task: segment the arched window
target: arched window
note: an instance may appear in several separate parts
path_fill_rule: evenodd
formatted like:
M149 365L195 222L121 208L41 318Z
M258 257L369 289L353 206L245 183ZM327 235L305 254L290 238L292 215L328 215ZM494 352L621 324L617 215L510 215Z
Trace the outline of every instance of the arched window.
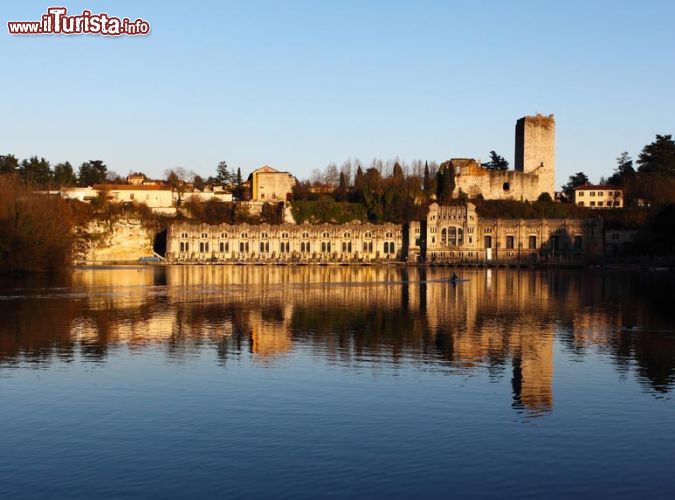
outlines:
M261 235L262 238L268 238L268 234L267 232L263 232Z
M308 238L309 236L310 235L306 232L303 232L302 235L303 238Z
M181 238L188 238L188 234L185 232L184 231L181 235Z
M350 238L350 234L349 232L345 232L343 236L345 238Z
M247 238L248 236L248 234L246 233L241 233L241 238Z
M208 238L208 233L204 232L202 232L201 235L202 238Z
M370 232L366 232L364 236L366 238L372 238L372 233Z
M283 232L281 236L283 237L281 238L288 238L289 236L287 232Z
M443 228L441 232L441 244L444 245L446 244L447 238L447 233L446 228Z
M457 229L454 227L450 227L448 231L448 244L452 246L456 246L457 244Z
M328 232L324 232L322 236L324 238L329 238L330 236Z

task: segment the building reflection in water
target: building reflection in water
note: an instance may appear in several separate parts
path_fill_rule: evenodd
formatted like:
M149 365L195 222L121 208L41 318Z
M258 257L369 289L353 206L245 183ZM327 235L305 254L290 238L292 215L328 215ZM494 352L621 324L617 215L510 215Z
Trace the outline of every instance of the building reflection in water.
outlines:
M510 380L514 408L531 414L548 413L553 407L554 345L557 341L565 351L582 355L590 349L610 355L618 370L628 371L634 365L640 381L656 394L672 390L675 370L675 340L672 334L673 314L664 297L673 297L673 276L596 274L580 272L546 272L503 270L463 271L470 281L456 286L438 281L448 270L387 267L331 267L179 266L175 267L78 270L61 286L28 286L17 292L5 286L0 306L5 321L0 327L0 368L28 362L40 367L55 359L104 361L114 350L142 351L150 348L165 351L173 361L214 348L221 363L248 357L253 363L273 364L276 360L302 350L347 368L362 365L415 366L454 374L487 373L492 381Z

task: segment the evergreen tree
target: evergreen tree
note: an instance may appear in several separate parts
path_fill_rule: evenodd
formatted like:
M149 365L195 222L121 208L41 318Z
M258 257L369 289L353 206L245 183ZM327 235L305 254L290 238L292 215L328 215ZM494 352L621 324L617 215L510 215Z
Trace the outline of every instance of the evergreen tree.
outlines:
M230 182L232 180L232 176L227 165L226 161L220 161L216 169L216 178L217 182L225 184Z
M199 175L195 175L192 182L194 187L195 188L201 191L203 191L205 187L205 183L204 179L200 176Z
M354 183L351 192L350 197L350 201L355 202L362 202L363 198L362 193L364 181L364 174L362 169L360 165L358 165L354 180Z
M489 170L507 170L509 165L508 161L506 161L503 156L498 155L494 150L490 152L490 161L482 164L483 167Z
M0 156L0 174L8 174L17 172L19 168L19 162L17 158L13 155L9 154L10 155L6 155Z
M92 161L82 163L79 168L78 177L78 184L83 187L90 186L97 184L102 184L106 182L107 174L107 166L100 160L90 160Z
M563 193L567 201L572 202L574 201L574 189L589 183L588 177L583 172L579 172L569 177L568 183L563 186Z
M628 153L629 152L623 152L617 159L617 166L612 176L607 179L607 184L619 186L624 184L627 179L634 177L635 171L632 160Z
M236 181L237 187L241 187L242 181L242 177L240 168L238 166L236 176Z
M454 176L454 172L450 160L441 164L436 176L436 190L437 200L439 204L448 204L452 199L452 195L455 187Z
M640 154L637 162L639 166L638 171L641 174L656 174L666 176L675 176L675 143L672 139L672 135L657 135L654 142L646 146Z
M425 162L424 172L423 187L424 192L427 197L431 194L432 188L432 182L429 169L428 162Z
M53 176L55 184L59 186L73 186L77 184L77 179L72 166L68 161L61 163L57 164L54 168Z
M44 158L39 159L36 155L27 160L23 160L20 165L19 172L23 180L28 184L44 185L48 184L51 179L50 163Z
M404 176L402 168L399 162L395 162L394 167L393 165L392 177L396 178L397 179L402 179Z
M346 201L348 193L348 188L345 173L341 172L339 175L339 183L335 193L335 197L336 201Z

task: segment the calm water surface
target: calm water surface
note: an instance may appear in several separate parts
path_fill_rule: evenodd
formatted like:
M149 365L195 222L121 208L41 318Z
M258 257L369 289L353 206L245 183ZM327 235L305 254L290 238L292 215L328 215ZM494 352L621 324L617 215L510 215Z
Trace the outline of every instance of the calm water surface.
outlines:
M675 448L675 279L671 273L618 273L579 271L462 271L470 281L456 286L437 281L450 273L444 269L231 267L81 269L62 281L30 280L0 282L0 497L305 497L612 497L673 498Z

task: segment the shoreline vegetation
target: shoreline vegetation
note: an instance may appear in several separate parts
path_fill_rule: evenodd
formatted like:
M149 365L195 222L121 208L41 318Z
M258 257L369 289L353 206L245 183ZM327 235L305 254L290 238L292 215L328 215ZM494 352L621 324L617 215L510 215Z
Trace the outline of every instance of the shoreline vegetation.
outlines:
M0 176L0 273L17 274L35 272L55 272L69 266L72 261L72 255L76 239L73 233L74 215L69 204L57 196L45 196L35 192L21 183L13 176Z

